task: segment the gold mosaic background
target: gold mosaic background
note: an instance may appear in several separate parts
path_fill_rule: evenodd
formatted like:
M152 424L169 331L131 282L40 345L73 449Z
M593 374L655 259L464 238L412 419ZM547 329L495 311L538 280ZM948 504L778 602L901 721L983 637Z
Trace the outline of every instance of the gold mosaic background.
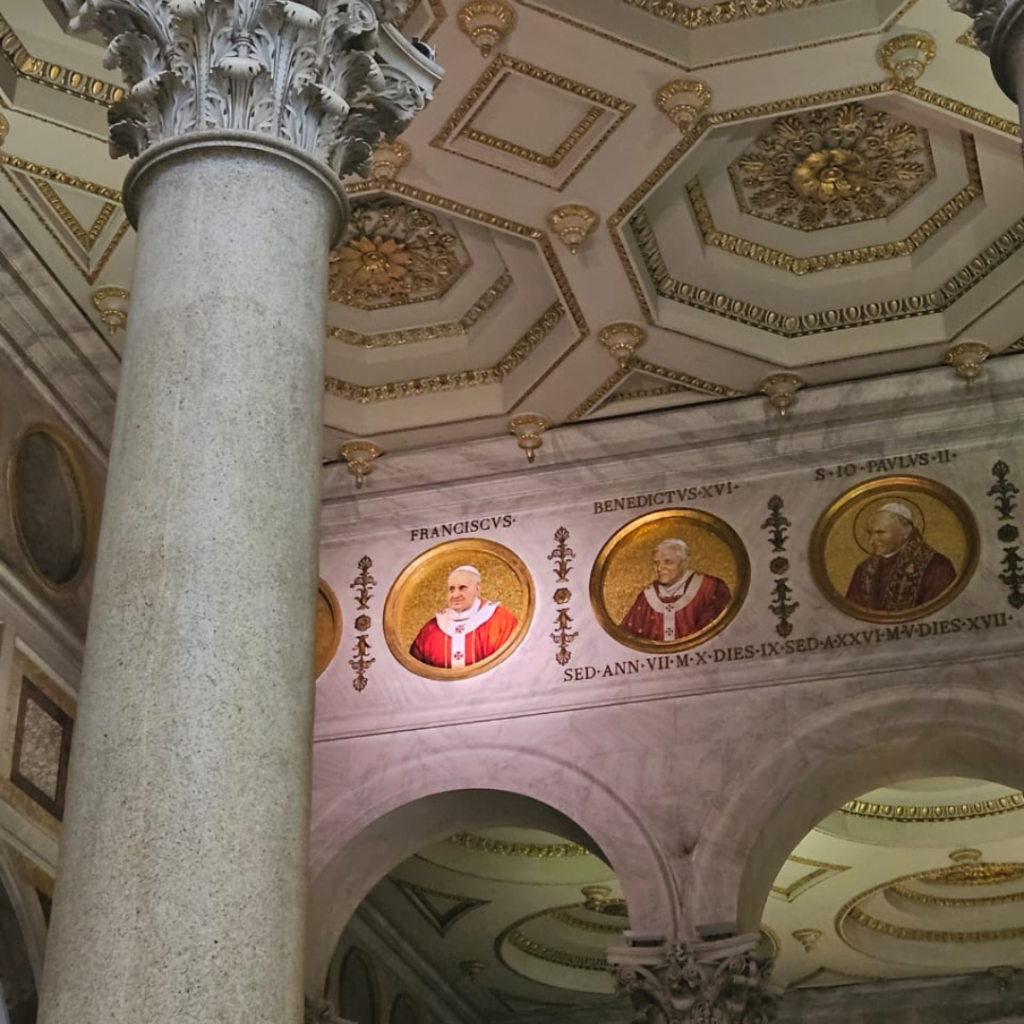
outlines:
M969 541L967 531L956 513L939 497L914 489L895 488L891 490L877 491L851 503L836 519L825 540L823 558L829 581L836 590L845 595L856 566L870 554L867 539L867 524L872 514L891 501L906 504L914 514L914 522L928 543L951 560L959 577L967 563Z
M454 569L466 564L474 565L482 575L481 599L498 601L516 616L522 628L526 626L531 604L529 597L530 581L517 570L511 559L505 559L499 554L464 541L454 545L442 545L428 553L420 565L412 571L406 581L389 595L388 604L394 601L393 620L398 641L403 651L408 650L422 626L447 606L447 578Z
M608 615L617 624L623 619L640 591L654 579L653 554L655 546L663 540L677 538L686 542L690 550L691 566L698 572L723 578L735 597L740 581L740 572L737 558L729 544L712 526L681 514L638 527L621 540L609 554L601 594Z

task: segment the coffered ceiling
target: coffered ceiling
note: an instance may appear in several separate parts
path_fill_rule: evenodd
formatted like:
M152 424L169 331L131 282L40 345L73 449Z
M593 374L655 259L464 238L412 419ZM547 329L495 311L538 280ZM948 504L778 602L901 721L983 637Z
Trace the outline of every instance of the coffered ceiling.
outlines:
M956 341L982 341L996 354L1018 342L1024 306L1024 186L1016 109L996 88L985 58L971 45L967 22L940 0L740 0L705 5L664 0L508 0L511 29L484 57L453 0L416 0L402 30L429 40L447 74L434 99L403 140L409 148L372 180L348 182L355 210L349 236L333 255L326 345L325 458L351 437L371 438L390 450L506 433L510 416L534 411L559 424L752 394L773 371L796 372L810 385L937 365ZM95 42L67 36L55 2L0 0L0 100L8 127L0 152L0 204L101 331L105 329L91 296L101 285L131 289L134 240L118 201L125 167L106 156L105 113L119 89ZM594 228L573 253L550 221L552 210L568 203L594 213ZM618 361L598 339L602 327L623 322L640 327L641 344Z

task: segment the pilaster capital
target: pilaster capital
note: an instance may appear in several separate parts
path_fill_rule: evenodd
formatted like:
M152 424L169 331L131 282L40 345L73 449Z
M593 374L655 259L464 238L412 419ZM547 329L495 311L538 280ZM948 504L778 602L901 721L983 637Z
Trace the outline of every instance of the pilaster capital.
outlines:
M109 111L112 156L136 156L155 143L206 130L251 131L292 144L339 174L368 173L370 156L381 137L392 141L424 106L442 73L429 54L405 40L391 23L401 7L401 0L65 0L75 11L71 27L76 31L96 30L107 40L106 66L120 67L129 90Z
M634 1024L767 1024L775 1017L780 990L769 982L773 962L756 954L759 935L745 935L719 941L623 947L609 950L608 959L619 989L629 995L635 1008Z
M948 0L950 8L971 18L973 22L973 36L978 49L990 58L994 74L999 85L1010 98L1016 100L1018 91L1018 80L1021 70L1014 66L1018 61L1019 39L1024 27L1024 0Z

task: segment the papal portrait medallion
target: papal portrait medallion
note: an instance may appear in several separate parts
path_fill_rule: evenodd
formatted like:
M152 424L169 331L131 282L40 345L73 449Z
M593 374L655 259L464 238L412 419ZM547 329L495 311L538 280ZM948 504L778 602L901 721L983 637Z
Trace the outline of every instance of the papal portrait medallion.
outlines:
M979 552L978 530L973 515L962 498L943 484L917 476L893 476L868 481L845 492L823 512L814 529L810 544L810 563L817 584L828 600L850 616L871 622L906 622L926 616L950 602L966 586L976 568Z
M318 583L315 624L315 653L314 658L315 678L319 678L334 658L339 645L342 628L342 618L337 598L332 588L321 578Z
M455 679L471 677L490 670L510 655L525 637L534 611L534 585L523 561L507 547L485 539L465 539L441 544L420 555L402 570L389 592L384 609L385 639L392 653L405 668L429 679Z
M654 512L627 523L608 540L597 557L591 576L590 592L594 610L603 628L618 641L637 650L656 652L680 651L704 643L723 630L736 615L748 591L750 572L748 555L737 533L721 519L701 510L681 508Z

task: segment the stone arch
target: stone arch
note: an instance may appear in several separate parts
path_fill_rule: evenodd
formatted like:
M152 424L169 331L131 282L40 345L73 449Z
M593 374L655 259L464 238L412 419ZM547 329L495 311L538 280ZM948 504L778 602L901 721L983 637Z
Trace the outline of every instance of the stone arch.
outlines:
M314 806L310 864L310 908L307 938L307 992L319 998L341 933L362 899L385 874L418 850L457 831L512 825L553 832L591 848L615 870L629 905L632 927L673 937L677 932L678 896L667 858L636 813L611 789L576 766L549 755L515 748L488 746L440 752L385 770L354 790L338 790Z
M811 828L844 802L882 785L933 775L963 775L1024 789L1024 700L1008 688L1004 664L984 672L973 666L971 683L900 686L839 701L810 716L749 766L742 785L699 837L685 898L695 926L729 924L741 931L757 930L771 884L788 855Z

